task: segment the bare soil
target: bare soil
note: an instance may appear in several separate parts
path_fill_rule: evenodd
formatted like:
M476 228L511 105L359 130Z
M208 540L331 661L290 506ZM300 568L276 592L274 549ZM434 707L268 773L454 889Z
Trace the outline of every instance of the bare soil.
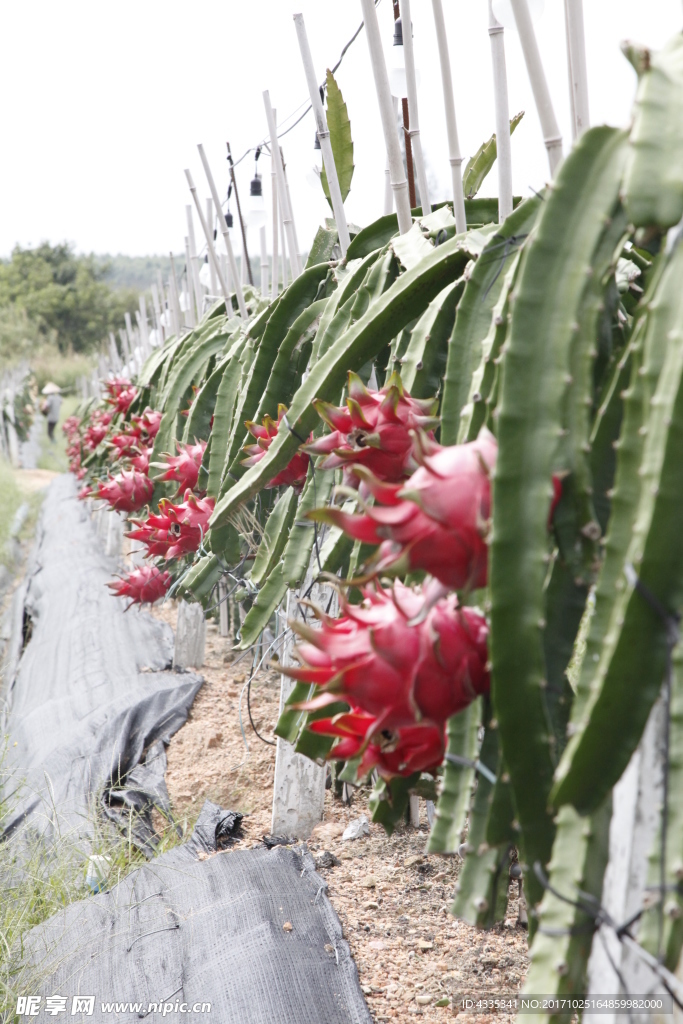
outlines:
M360 981L375 1020L403 1024L421 1015L426 1022L442 1022L453 1017L456 1007L435 1005L454 994L514 994L520 989L527 966L527 935L517 924L517 885L513 882L507 920L491 932L483 932L453 918L449 912L460 865L460 858L424 855L428 829L424 810L419 830L405 825L389 838L381 827L371 823L369 837L343 842L340 836L348 823L367 811L367 790L357 790L349 807L327 790L323 822L315 829L307 844L314 856L329 850L341 863L318 871L328 884L329 897L339 916L359 972ZM251 664L251 654L239 661L231 649L231 640L221 637L215 624L207 624L206 664L200 669L206 681L195 700L188 722L173 738L168 749L167 785L177 817L192 819L206 798L244 814L244 846L258 845L263 835L270 833L275 748L259 740L249 722L244 689ZM272 741L279 705L279 675L266 670L252 682L251 703L255 725L263 737ZM172 601L153 608L153 613L175 627L176 609ZM509 1019L506 1015L476 1014L478 1024ZM240 693L244 736L239 728Z

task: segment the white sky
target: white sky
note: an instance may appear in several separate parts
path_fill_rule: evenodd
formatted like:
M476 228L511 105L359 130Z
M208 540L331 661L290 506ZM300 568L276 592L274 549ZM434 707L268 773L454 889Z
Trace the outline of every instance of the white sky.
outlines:
M3 5L0 80L3 149L0 170L0 256L8 256L13 246L72 240L78 250L138 255L182 250L185 233L185 204L191 202L182 169L190 166L202 196L208 195L195 145L203 141L223 195L227 187L226 138L237 157L267 134L261 91L268 88L281 120L308 98L291 13L303 12L320 81L362 19L359 0L194 0L193 4L173 0L25 0ZM635 74L621 54L618 43L625 37L657 48L683 27L682 0L584 0L592 123L627 124L635 86ZM494 120L486 0L445 0L461 146L466 158L494 131ZM346 205L348 218L362 226L382 213L385 155L364 32L348 53L336 76L349 108L357 169ZM416 58L421 74L419 97L423 147L442 199L448 197L449 170L439 69L430 0L412 0ZM547 178L547 162L517 35L505 32L511 113L525 108L527 115L512 139L515 193L527 195ZM312 162L314 123L311 114L283 141L300 244L306 249L328 209L321 192L311 190L304 177ZM563 0L546 0L546 10L536 29L566 149L570 139ZM389 52L393 20L391 0L382 0L377 13ZM239 167L240 193L246 197L254 163L250 156ZM270 161L265 155L260 162L268 202ZM492 173L482 192L495 194L496 178Z

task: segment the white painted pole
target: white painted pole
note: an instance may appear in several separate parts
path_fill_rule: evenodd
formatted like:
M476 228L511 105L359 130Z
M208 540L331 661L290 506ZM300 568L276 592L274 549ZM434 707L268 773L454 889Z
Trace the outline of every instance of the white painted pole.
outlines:
M211 226L211 215L208 221L204 219L196 188L190 170L185 168L185 173L189 188L195 204L204 236L206 240L209 256L211 266L218 278L223 295L226 301L226 307L229 307L230 301L230 292L221 270L214 244L212 227ZM211 201L210 198L207 202L207 213L208 211L208 205Z
M207 247L209 254L211 296L217 296L219 285L218 282L219 276L218 263L215 256L215 249L212 256L211 250L213 243L214 218L213 211L213 202L211 198L206 198L206 223L207 231L204 232L207 242ZM211 242L209 242L209 232L210 234Z
M151 352L151 348L148 334L146 321L144 321L139 310L136 313L136 319L138 327L138 331L143 359L147 358Z
M240 313L243 319L247 318L248 314L240 281L235 258L226 221L222 213L222 207L209 164L203 149L203 145L199 144L198 149L212 196L225 245L230 269L231 284L234 288Z
M170 253L171 275L170 280L171 298L171 302L175 331L176 336L180 334L182 325L182 317L180 307L178 283L176 274L174 258L172 253Z
M170 323L167 327L161 323L161 319L166 311L166 296L161 271L157 269L157 283L159 310L159 327L160 327L162 343L171 335Z
M246 259L247 252L246 247L244 244L244 238L243 243L241 256L240 263L240 278L242 286L248 283L247 270L247 257Z
M268 280L269 264L266 243L266 230L265 225L260 227L260 254L261 258L260 265L260 289L262 297L266 297L268 292Z
M403 45L408 96L409 124L408 134L411 141L417 176L423 215L431 214L431 206L420 135L415 64L412 33L412 26L410 6L410 0L400 0L399 6L403 30Z
M361 0L366 33L386 147L389 163L391 184L397 213L399 230L402 235L412 228L412 219L407 181L401 152L397 135L391 91L381 40L377 16L373 0Z
M293 277L298 277L301 272L301 267L291 209L289 204L285 172L278 139L275 121L268 91L266 89L263 94L264 103L271 146L271 156L276 170L278 189L279 207L286 232Z
M121 362L117 347L114 333L110 331L109 334L110 359L113 372L117 373L121 366Z
M119 329L119 335L121 340L123 352L128 373L132 372L132 365L131 352L127 334L124 329Z
M432 4L438 45L445 113L452 181L454 212L457 233L461 233L467 230L467 226L462 181L462 158L459 141L456 116L450 58L442 4L442 0L432 0Z
M565 12L570 83L570 94L573 117L574 138L578 138L590 125L584 21L582 0L565 0Z
M489 30L493 71L495 111L499 208L498 219L500 224L512 213L513 208L510 125L504 35L504 28L497 20L493 12L492 0L489 0Z
M203 290L199 276L199 260L198 256L194 230L194 225L191 205L186 205L186 214L188 230L189 246L192 275L193 291L195 298L197 322L201 321L203 313Z
M393 192L391 184L391 178L388 153L385 165L385 182L384 205L384 215L388 215L392 213L393 209ZM399 101L397 97L392 96L392 100L394 111L394 122L396 126L398 122L398 111Z
M194 291L192 281L192 270L189 245L189 239L186 235L184 239L185 253L185 275L186 301L185 320L187 325L192 328L196 326L197 321L195 313Z
M527 0L510 0L534 97L547 151L551 176L553 177L562 158L562 138L555 114L528 6Z
M330 134L315 74L313 62L302 14L295 14L294 19L312 106L316 122L317 135L321 146L323 162L327 178L332 206L338 233L342 257L345 257L350 243L350 239L337 172L330 139Z

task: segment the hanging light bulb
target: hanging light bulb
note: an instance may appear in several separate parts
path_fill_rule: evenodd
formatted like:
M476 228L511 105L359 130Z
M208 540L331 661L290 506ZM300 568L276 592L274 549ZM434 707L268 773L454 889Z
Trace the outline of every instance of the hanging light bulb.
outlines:
M267 216L262 191L262 179L257 173L251 182L248 206L247 221L250 227L262 227L266 222Z
M407 85L405 67L405 58L403 42L402 20L399 17L394 24L394 33L391 60L390 79L390 84L392 95L399 99L407 98Z
M510 0L493 0L492 6L494 15L497 21L506 29L511 29L516 31L516 23L512 6ZM543 16L545 5L545 0L527 0L529 11L532 21L537 22Z
M322 153L319 139L316 132L314 147L314 160L310 169L306 174L306 180L310 187L316 190L320 189L320 179L322 168Z

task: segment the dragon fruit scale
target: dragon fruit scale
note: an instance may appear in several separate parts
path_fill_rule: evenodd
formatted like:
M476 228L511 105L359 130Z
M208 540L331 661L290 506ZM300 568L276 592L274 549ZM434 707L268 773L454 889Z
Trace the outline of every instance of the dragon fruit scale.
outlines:
M318 399L313 403L320 416L330 427L332 432L305 446L304 450L310 454L325 456L320 468L328 469L343 468L345 486L359 486L357 467L364 467L381 480L394 483L402 482L417 466L414 456L413 430L429 431L439 422L435 415L438 403L434 400L413 399L404 389L399 376L394 373L385 387L378 391L367 389L357 374L349 373L347 406L335 407Z
M488 556L487 539L491 509L491 472L495 464L497 449L495 438L484 428L476 441L444 448L418 434L417 456L422 464L404 484L384 484L366 470L360 470L366 489L375 498L375 505L365 508L362 514L350 514L335 508L316 510L309 517L332 523L357 540L381 545L371 564L372 573L425 570L450 589L479 588L486 585Z
M430 605L425 589L414 590L397 581L389 591L377 583L362 589L363 603L351 606L342 596L342 615L334 620L320 612L321 626L318 630L297 621L290 625L303 641L294 649L301 666L281 669L292 678L317 685L321 692L300 707L305 710L316 710L341 699L377 719L367 735L386 729L398 729L424 720L439 724L489 690L487 643L488 629L484 616L475 609L460 607L454 593Z
M215 502L214 498L198 498L188 489L181 504L175 504L166 498L159 501L159 512L150 514L146 520L134 520L138 527L127 534L130 539L139 541L147 546L148 557L162 556L168 560L197 551L208 528L209 521L214 510Z

